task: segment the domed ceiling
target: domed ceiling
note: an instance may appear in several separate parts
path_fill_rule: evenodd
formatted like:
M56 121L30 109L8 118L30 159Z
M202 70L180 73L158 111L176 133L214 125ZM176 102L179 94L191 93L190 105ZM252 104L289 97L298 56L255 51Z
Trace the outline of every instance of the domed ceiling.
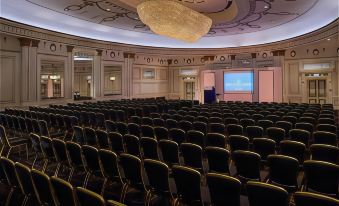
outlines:
M195 43L188 43L153 34L149 28L140 21L136 12L136 7L142 0L12 0L10 1L2 1L1 5L2 17L12 20L35 26L65 33L84 37L115 42L147 46L178 48L214 48L246 46L274 42L298 36L318 29L328 24L338 18L338 1L334 0L173 0L208 16L213 20L213 24L208 34Z

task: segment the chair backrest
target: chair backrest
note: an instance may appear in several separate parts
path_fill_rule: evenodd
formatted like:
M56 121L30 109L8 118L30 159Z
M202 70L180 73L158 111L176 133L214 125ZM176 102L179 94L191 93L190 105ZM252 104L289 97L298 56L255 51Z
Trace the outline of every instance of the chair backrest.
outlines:
M169 135L171 139L172 140L176 142L180 145L182 143L186 141L186 134L184 130L176 128L174 128L169 130Z
M179 146L176 142L169 140L160 140L159 143L159 147L161 151L162 157L165 163L171 166L175 164L179 164Z
M162 127L157 126L159 127L155 127L154 130L155 136L157 140L166 139L168 139L168 129L164 127L160 126Z
M124 151L123 142L123 137L120 133L116 132L110 132L108 133L108 137L110 144L110 146L112 150L113 151L118 154Z
M339 148L335 146L323 144L312 144L310 147L311 154L311 158L312 160L316 160L334 163L334 164L338 164L339 152Z
M315 144L326 144L330 145L337 146L337 135L335 133L324 131L318 131L313 133L314 141Z
M270 127L266 129L268 138L274 140L278 145L284 138L285 140L285 130L281 128L275 127Z
M336 134L337 134L337 127L335 125L331 124L318 124L316 127L317 131L321 131L330 132Z
M67 143L66 141L66 146L68 154L69 160L70 165L75 166L82 166L83 164L82 159L82 155L81 146L77 143L69 141Z
M304 161L304 159L306 148L305 144L300 142L288 140L284 140L280 142L280 154L292 157L297 159L298 160L300 165L302 165Z
M83 128L78 126L75 126L73 127L74 131L74 138L76 142L80 144L80 145L85 144L85 138L83 130Z
M209 168L209 172L215 172L219 173L228 174L230 173L229 169L229 165L230 153L229 151L223 148L217 147L206 147L205 150L205 152L207 156Z
M309 131L301 129L291 129L289 132L290 139L294 141L302 142L307 147L308 147L311 133Z
M263 137L263 128L258 126L247 126L246 130L247 136L251 142L252 142L254 138L259 138Z
M81 187L77 187L76 190L77 199L79 204L79 206L105 206L105 201L102 196L101 196L98 194L87 189Z
M52 144L56 160L60 163L60 162L64 162L67 161L66 143L63 140L57 139L53 139L52 142Z
M190 143L182 143L180 146L181 151L183 156L185 165L196 169L203 170L202 159L202 148L198 145Z
M206 145L209 146L225 148L226 140L225 136L221 134L217 133L208 133L206 136L206 143L207 141Z
M154 138L146 137L142 137L140 140L140 145L142 149L143 153L143 157L147 159L153 159L158 160L159 158L158 152L157 150L158 146L158 142Z
M17 178L16 176L15 167L15 163L11 160L5 157L1 157L0 159L0 163L5 174L7 181L11 187L15 188L19 187L19 183Z
M61 205L73 206L77 206L75 195L75 192L72 185L68 182L64 180L53 176L53 177L50 178L50 180L55 196L56 201Z
M308 206L312 205L327 206L335 206L339 205L339 200L334 198L329 197L324 195L314 193L306 192L295 192L294 195L294 201L296 206Z
M123 139L125 144L126 152L129 154L134 155L140 157L141 153L140 152L140 142L138 137L133 135L127 134L123 136Z
M209 190L212 205L221 205L236 206L240 206L240 197L241 183L238 179L228 176L216 173L208 173L206 176L206 180Z
M296 190L298 186L297 183L297 178L299 171L299 164L298 160L292 157L281 155L269 155L267 159L269 168L270 168L269 173L269 181L292 188Z
M187 132L187 141L191 143L196 144L202 147L204 147L204 137L205 137L204 133L203 133L199 131L193 130L191 130Z
M84 133L85 139L86 144L91 145L93 146L97 144L97 139L96 134L94 129L89 127L85 127L84 129Z
M249 148L249 143L250 143L248 138L244 136L240 135L230 135L229 137L229 141L230 147L232 152L238 150L248 150Z
M50 159L55 157L54 154L52 140L51 138L43 136L41 136L40 139L40 143L41 147L44 157L45 158Z
M225 132L225 125L221 123L210 123L209 126L209 131L212 133L216 133L223 134L224 136Z
M116 126L117 132L121 134L122 135L124 135L128 133L128 128L126 123L122 122L116 122Z
M247 184L248 199L249 199L250 206L288 206L288 195L287 191L280 187L269 184L258 182L249 181Z
M56 201L54 196L53 193L50 181L50 178L44 173L34 169L32 169L31 172L31 176L33 183L36 195L39 202L42 205L48 204L49 205L56 205Z
M144 162L144 166L146 174L147 175L150 187L154 190L155 193L159 194L163 194L167 192L170 192L169 177L169 170L168 166L164 163L156 160L149 159L145 159Z
M142 125L141 128L141 133L142 137L148 137L153 138L155 137L154 133L153 126L147 125Z
M205 136L207 132L207 123L200 121L196 121L194 122L193 123L193 128L194 130L202 132Z
M230 135L243 135L243 127L241 125L235 124L229 124L226 126L227 134Z
M123 153L123 154L120 155L120 162L126 179L128 184L132 186L141 185L139 184L144 185L142 176L141 167L141 161L138 157L128 154Z
M236 168L237 172L237 176L241 178L247 179L260 180L260 164L261 158L259 154L253 152L240 150L238 150L234 152L233 151L232 158L235 163Z
M96 130L96 134L99 147L103 149L105 149L110 148L108 136L108 133L106 131L102 130Z
M45 120L39 120L40 135L41 134L43 136L50 137L50 136L47 123Z
M339 171L339 166L335 164L327 162L312 160L308 160L304 162L304 170L306 181L305 185L306 187L306 191L310 189L321 193L334 195L338 195L338 191Z
M99 150L99 155L101 170L103 174L105 177L110 179L110 181L114 181L120 183L122 183L122 181L118 166L118 159L117 155L113 152L109 150L104 149L100 149L102 150Z
M105 127L108 133L109 132L115 132L117 128L116 129L116 125L115 122L114 122L110 120L105 120Z
M15 164L15 171L18 182L22 192L25 196L34 195L34 189L33 184L31 178L31 170L25 165L21 163L17 162Z
M83 165L87 166L84 168L88 171L86 172L94 172L100 170L99 158L98 149L95 148L95 147L88 145L83 145L81 149L82 149L82 153L85 161L85 164Z
M266 160L268 155L273 154L275 154L275 149L276 145L275 141L267 138L254 138L253 141L253 148L256 153L260 154L262 160Z
M179 197L179 198L184 204L191 205L194 203L201 203L202 205L201 192L200 184L201 180L201 176L200 173L196 170L187 167L179 166L173 166L172 171L174 179L177 189L177 193Z

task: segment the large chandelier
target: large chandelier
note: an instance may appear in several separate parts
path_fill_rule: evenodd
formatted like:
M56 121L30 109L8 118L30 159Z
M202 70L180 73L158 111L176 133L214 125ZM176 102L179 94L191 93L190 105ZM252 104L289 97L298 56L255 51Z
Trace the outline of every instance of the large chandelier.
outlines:
M137 11L139 15L140 20L145 24L149 26L152 31L157 34L162 35L181 40L193 43L209 32L210 28L212 24L212 19L179 3L175 2L171 0L146 0L137 6Z

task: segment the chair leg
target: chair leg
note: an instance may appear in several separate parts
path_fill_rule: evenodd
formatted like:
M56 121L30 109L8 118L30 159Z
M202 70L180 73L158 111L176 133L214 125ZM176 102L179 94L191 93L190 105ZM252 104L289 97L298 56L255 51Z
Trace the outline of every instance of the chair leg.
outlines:
M58 163L55 171L54 175L56 178L58 174L61 166L61 163Z
M37 160L38 156L38 154L36 154L32 164L31 169L34 169L34 166Z
M9 158L10 153L12 149L12 147L10 147L6 157Z
M76 169L72 167L68 178L68 182L71 182L71 180L75 170Z
M85 188L87 188L87 184L90 178L91 174L89 173L87 173L85 177L84 183L83 186Z
M123 186L122 193L121 194L121 198L120 202L124 203L125 199L125 196L127 192L128 188L128 184L126 182Z
M26 206L27 203L29 199L29 196L25 196L25 197L23 201L21 206Z
M11 189L7 197L6 201L5 206L9 206L10 205L10 201L12 196L14 192L14 188L11 188Z
M42 172L44 172L44 174L47 168L48 163L48 159L46 159L43 165Z
M105 187L107 183L108 179L106 178L105 177L102 187L101 192L101 196L103 196L105 191Z

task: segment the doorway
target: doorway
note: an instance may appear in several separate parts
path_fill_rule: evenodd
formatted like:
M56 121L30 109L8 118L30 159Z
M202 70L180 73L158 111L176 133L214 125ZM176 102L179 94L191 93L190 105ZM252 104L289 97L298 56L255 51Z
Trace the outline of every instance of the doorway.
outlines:
M76 52L74 56L74 93L78 95L75 96L75 100L88 100L93 98L94 89L93 80L93 56L90 54L78 52Z
M193 101L195 97L195 82L185 82L185 99L187 100L191 100Z
M326 79L309 79L307 83L308 103L314 103L325 104L326 102L327 96L326 87L326 83L327 83Z

